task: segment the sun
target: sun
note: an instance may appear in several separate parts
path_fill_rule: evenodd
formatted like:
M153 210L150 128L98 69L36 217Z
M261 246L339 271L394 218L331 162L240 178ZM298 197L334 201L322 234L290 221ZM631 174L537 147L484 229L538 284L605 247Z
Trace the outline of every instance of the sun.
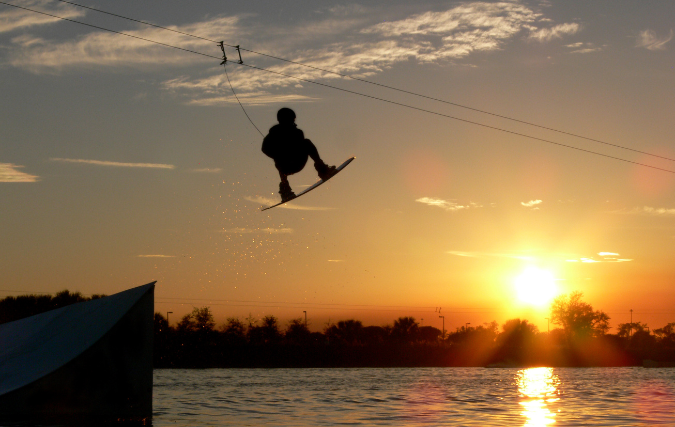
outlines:
M529 267L515 279L515 288L517 293L517 297L520 302L531 305L540 307L546 305L557 295L558 291L553 274L549 271L534 267Z

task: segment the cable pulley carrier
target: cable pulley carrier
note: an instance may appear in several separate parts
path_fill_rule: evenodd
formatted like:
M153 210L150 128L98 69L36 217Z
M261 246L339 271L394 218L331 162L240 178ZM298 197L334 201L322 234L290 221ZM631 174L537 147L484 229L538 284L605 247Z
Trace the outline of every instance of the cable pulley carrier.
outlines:
M258 132L264 137L264 135L256 125L246 111L235 91L230 80L226 65L228 61L224 47L224 42L222 41L217 44L221 49L223 55L222 57L222 61L220 65L224 65L225 74L233 94L239 105L249 121ZM238 64L243 65L243 59L242 61L240 45L234 46L238 53L239 59Z
M225 65L228 61L224 47L224 41L220 41L218 44L219 48L220 47L223 54L223 60L220 65ZM237 51L239 58L238 64L243 64L243 61L241 55L240 45L235 45L237 46L234 46Z

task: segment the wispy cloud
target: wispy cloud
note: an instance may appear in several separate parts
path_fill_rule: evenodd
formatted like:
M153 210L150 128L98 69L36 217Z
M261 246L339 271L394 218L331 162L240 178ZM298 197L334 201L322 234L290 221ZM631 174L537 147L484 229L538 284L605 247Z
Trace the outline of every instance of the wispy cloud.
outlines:
M217 17L170 28L216 40L248 40L256 49L310 65L360 77L375 75L398 63L413 60L423 63L458 61L476 52L498 51L524 31L529 31L531 37L542 42L579 31L579 24L562 24L551 27L550 19L518 2L467 2L442 11L403 15L400 9L396 11L362 7L336 7L321 11L322 20L303 23L302 31L291 31L285 26L257 22L248 15ZM216 61L132 38L96 31L65 42L53 42L27 35L15 38L8 50L10 64L35 72L60 71L72 67L183 67L206 61L216 65ZM313 100L293 90L299 81L277 75L233 66L229 68L231 81L244 103L258 104ZM191 71L190 75L166 80L161 87L185 98L187 105L212 106L236 101L228 94L229 86L221 68L214 65L201 75ZM281 64L244 51L245 60L274 71L312 80L338 79L338 76L288 63ZM203 42L178 34L141 26L126 33L189 49L203 51ZM397 18L382 22L384 12Z
M564 46L570 49L569 54L584 54L601 51L607 46L605 45L601 46L597 46L593 43L589 42L579 42L570 44Z
M672 40L675 32L671 29L668 35L663 37L658 37L655 31L648 29L639 33L636 43L636 47L641 47L645 48L649 50L661 50L665 49L665 45Z
M138 257L143 258L173 258L176 256L171 255L153 254L141 254L143 255L138 255Z
M10 64L36 72L60 70L70 67L102 68L107 67L164 67L168 66L181 67L207 61L215 62L217 59L210 59L142 40L138 38L160 41L165 44L202 52L204 45L203 41L179 34L156 28L140 26L139 30L128 30L123 32L135 37L127 37L112 33L96 31L84 35L76 39L63 42L52 42L33 36L25 36L12 39L13 44L10 50ZM215 18L196 23L179 26L168 26L172 29L215 39L235 39L236 34L241 16ZM218 51L213 51L214 56L218 56Z
M665 216L675 216L675 208L660 208L645 206L641 207L637 207L630 209L624 209L613 211L613 213L622 214L642 215Z
M330 262L334 262L336 263L345 262L345 260L337 259L330 259L326 261Z
M417 202L428 205L429 206L438 207L447 211L453 212L470 209L477 208L482 208L483 206L479 204L472 202L461 204L451 200L447 200L425 197L414 200Z
M473 258L485 258L489 257L508 258L514 259L525 260L529 261L534 259L533 257L520 254L500 253L483 252L471 251L447 251L447 253L455 256Z
M28 174L17 169L23 168L24 166L7 163L0 163L0 182L11 182L15 183L20 182L36 182L39 180L39 176Z
M276 209L283 209L306 210L320 211L327 210L332 210L336 208L324 207L320 207L300 206L296 205L291 202L288 202L275 208ZM247 196L243 198L249 201L263 205L270 206L278 203L279 199L268 198L260 196L251 197Z
M576 263L586 263L590 264L597 263L620 263L633 261L633 259L623 258L619 258L620 254L612 252L599 252L597 258L596 256L586 257L582 257L570 259L566 259L565 262Z
M12 31L59 22L63 22L60 19L22 9L9 7L3 4L3 9L0 13L0 33ZM69 19L77 18L85 15L85 11L63 3L54 4L54 2L42 0L13 0L12 3L18 6L32 9Z
M255 229L247 228L234 228L228 229L219 230L219 232L233 234L289 234L293 233L293 229L289 228L259 228Z
M579 24L575 23L564 23L549 28L533 29L528 36L528 38L542 43L561 38L565 36L576 34L581 28Z
M521 205L525 207L532 208L536 210L539 209L539 205L544 202L541 201L543 200L536 199L538 200L531 200L527 202L521 202Z
M151 168L170 169L174 169L174 165L166 164L142 163L131 163L108 161L81 159L57 158L50 158L51 161L71 163L76 163L87 164L112 167Z
M187 102L188 105L201 106L216 106L228 104L235 104L240 101L247 105L256 105L280 103L294 103L306 101L313 101L317 99L299 94L276 94L265 92L252 92L250 93L238 94L239 101L233 96L219 96L211 97L207 96L202 98L194 99ZM181 89L181 84L175 80L171 82L164 82L163 86L172 90ZM204 87L206 93L211 91ZM189 88L194 90L194 87Z

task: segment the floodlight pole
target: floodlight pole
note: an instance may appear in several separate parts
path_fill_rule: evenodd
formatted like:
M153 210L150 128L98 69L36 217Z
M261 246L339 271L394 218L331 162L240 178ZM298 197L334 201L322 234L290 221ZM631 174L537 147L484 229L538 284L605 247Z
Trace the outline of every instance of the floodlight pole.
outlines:
M171 326L169 324L169 314L173 314L173 312L168 311L167 314L166 319L167 317L167 326Z
M443 319L442 337L443 341L445 339L445 335L444 320L444 316L441 315L438 317Z
M307 312L305 311L303 311L305 319L304 323L305 325L306 328L307 326Z

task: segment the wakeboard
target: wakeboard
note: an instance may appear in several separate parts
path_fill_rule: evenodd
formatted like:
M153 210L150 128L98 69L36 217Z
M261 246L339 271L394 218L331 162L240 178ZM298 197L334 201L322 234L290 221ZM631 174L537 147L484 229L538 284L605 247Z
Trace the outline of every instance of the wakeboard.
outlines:
M340 165L336 168L336 172L329 178L325 180L320 180L311 186L296 195L295 197L261 209L261 212L278 206L289 202L296 199L301 196L313 190L329 180L335 176L355 159L355 157L351 157L345 161Z

